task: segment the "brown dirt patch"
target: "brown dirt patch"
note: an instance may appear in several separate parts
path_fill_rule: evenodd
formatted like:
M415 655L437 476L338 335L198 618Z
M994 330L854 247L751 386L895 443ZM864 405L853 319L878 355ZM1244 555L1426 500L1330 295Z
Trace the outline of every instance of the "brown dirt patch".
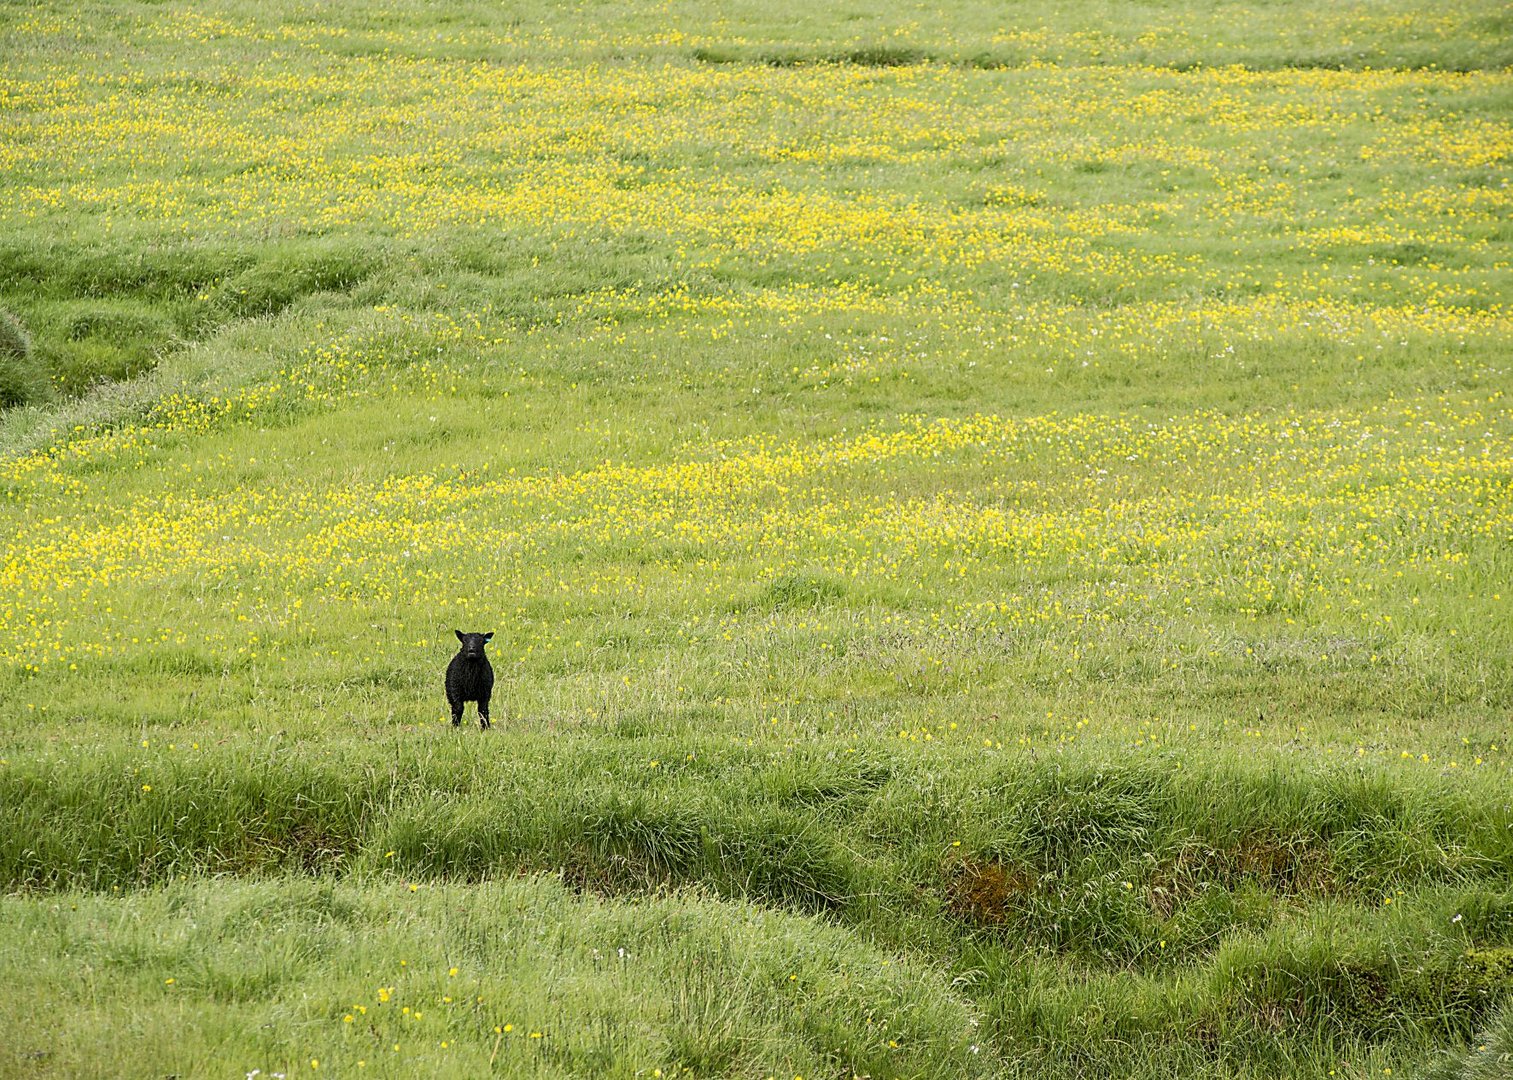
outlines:
M949 907L952 913L963 920L986 926L998 926L1007 922L1019 898L1034 888L1037 880L1031 871L1000 862L966 859L956 864L952 870L948 887Z

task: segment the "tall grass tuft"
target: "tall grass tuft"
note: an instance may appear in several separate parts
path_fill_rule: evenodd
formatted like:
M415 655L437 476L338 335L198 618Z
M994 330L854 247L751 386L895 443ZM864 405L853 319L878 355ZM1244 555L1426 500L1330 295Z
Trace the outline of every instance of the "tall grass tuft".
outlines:
M19 318L7 310L0 308L0 408L7 408L30 403L38 399L46 384L35 366L31 336Z

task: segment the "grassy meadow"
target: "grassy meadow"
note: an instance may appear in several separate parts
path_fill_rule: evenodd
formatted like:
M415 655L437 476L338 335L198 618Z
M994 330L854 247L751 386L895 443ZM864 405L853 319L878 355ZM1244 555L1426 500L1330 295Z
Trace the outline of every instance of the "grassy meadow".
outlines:
M1513 18L1496 2L1012 4L586 2L109 2L0 4L0 1077L433 1076L803 1079L1513 1076L1513 189ZM494 729L452 728L441 686L456 630L493 631Z

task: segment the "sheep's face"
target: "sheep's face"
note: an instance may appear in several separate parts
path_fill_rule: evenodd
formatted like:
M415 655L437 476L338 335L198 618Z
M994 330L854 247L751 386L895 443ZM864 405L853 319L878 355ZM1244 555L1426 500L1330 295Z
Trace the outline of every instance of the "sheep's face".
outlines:
M454 631L461 645L460 655L467 659L474 660L483 658L486 643L493 637L493 632L483 633L467 633L457 630Z

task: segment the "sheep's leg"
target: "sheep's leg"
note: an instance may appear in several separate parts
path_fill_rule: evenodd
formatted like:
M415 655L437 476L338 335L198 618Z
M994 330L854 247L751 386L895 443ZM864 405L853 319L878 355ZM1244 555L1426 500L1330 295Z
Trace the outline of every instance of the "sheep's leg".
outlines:
M487 730L490 726L489 707L489 697L485 696L480 698L478 705L481 729Z
M460 726L462 720L463 706L460 704L452 704L452 723L454 727Z

